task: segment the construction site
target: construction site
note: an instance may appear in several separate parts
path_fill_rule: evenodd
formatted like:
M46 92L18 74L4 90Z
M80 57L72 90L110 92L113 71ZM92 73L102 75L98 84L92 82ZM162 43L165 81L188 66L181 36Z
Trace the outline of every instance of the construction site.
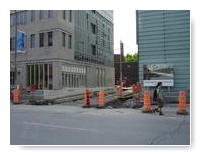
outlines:
M66 105L79 106L85 108L122 108L144 109L148 108L147 112L153 113L152 109L157 106L157 102L153 101L153 92L147 91L141 91L141 85L142 84L138 83L132 87L124 87L124 88L119 86L114 89L109 89L97 91L93 89L87 89L81 92L76 91L76 94L73 92L67 96L58 98L53 97L53 94L48 94L46 98L40 92L33 89L29 91L20 90L20 86L11 93L11 103L14 104L37 105L56 105L54 104ZM164 97L165 95L165 104L169 104L178 105L178 104L183 105L190 104L190 96L183 91L175 93L171 92L165 92ZM186 106L181 109L186 113ZM180 92L184 92L184 96L181 96ZM147 92L149 97L145 97ZM146 102L148 102L148 106ZM147 107L144 106L147 105Z
M36 100L34 94L28 97L29 100L24 100L12 102L10 106L11 126L10 134L11 138L10 144L13 145L86 145L94 146L115 145L190 145L191 140L190 133L190 116L191 108L189 103L186 103L186 96L185 92L181 92L174 94L173 98L176 103L171 103L167 101L162 109L162 117L157 110L156 112L157 103L153 102L151 92L147 91L141 92L135 91L134 94L132 89L124 90L120 87L114 90L95 91L84 90L82 94L61 98L49 100Z

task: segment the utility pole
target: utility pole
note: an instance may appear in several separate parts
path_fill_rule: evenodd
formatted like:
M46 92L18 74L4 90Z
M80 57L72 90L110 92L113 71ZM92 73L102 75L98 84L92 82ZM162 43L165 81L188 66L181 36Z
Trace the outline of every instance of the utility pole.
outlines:
M17 64L16 60L17 56L17 12L15 9L15 18L16 16L15 20L16 18L15 23L15 49L14 62L14 85L18 84L17 83Z
M123 48L123 44L121 40L120 42L120 86L122 86L122 63L124 60L123 59L124 53Z

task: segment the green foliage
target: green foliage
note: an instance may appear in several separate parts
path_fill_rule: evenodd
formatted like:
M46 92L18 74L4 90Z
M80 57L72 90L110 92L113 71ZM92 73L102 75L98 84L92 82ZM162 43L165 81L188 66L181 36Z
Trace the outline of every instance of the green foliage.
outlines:
M138 53L136 53L132 55L131 54L127 54L125 57L125 62L133 62L138 61Z

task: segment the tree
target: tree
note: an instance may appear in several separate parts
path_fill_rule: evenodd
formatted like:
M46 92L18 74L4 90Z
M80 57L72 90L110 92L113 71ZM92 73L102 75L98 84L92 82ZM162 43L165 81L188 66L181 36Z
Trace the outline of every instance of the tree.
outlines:
M132 55L131 54L127 54L125 57L125 62L133 62L138 61L138 53L136 53Z

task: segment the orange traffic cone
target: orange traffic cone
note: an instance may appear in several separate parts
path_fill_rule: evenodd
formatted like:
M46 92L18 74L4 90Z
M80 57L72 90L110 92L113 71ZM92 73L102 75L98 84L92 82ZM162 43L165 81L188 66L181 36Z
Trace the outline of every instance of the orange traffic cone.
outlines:
M97 108L105 108L105 96L104 98L105 94L104 91L99 91L99 96L98 101Z
M13 90L13 103L19 103L19 91L20 90L17 89Z
M151 107L150 109L151 106L150 93L151 95L150 91L145 91L144 94L144 102L143 100L144 104L142 110L143 113L147 113L152 112Z
M186 115L187 114L186 107L186 95L185 91L179 91L179 106L178 104L179 111L178 109L177 114Z
M90 104L90 91L89 90L85 90L84 93L84 103L83 108L90 108L91 107Z

